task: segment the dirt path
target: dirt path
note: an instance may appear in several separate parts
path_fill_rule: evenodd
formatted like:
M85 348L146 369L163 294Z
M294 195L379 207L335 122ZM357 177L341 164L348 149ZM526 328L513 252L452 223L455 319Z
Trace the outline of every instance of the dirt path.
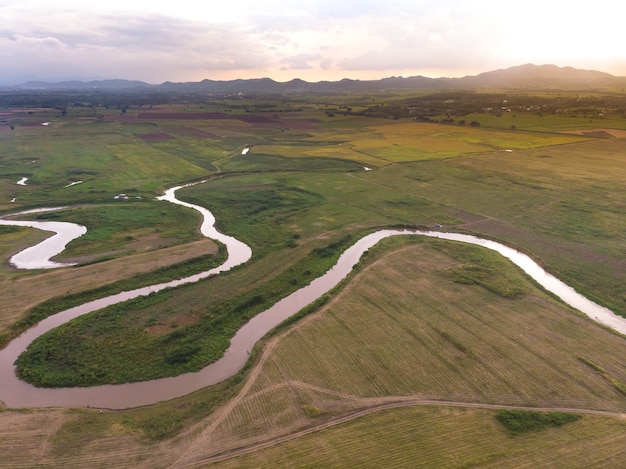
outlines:
M206 464L222 461L251 453L320 431L351 421L376 412L392 409L414 406L427 406L450 407L468 408L494 410L529 410L543 412L567 412L616 418L626 419L626 414L594 410L590 409L564 408L530 407L490 404L427 400L417 397L391 397L374 399L379 402L368 407L312 426L293 433L245 447L234 449L227 452L186 463L180 460L170 467L178 469L193 468Z
M354 282L350 282L342 291L340 294L334 296L330 302L319 312L303 318L287 330L272 338L262 345L262 351L259 360L254 364L250 373L246 378L244 385L237 395L213 414L214 417L209 425L200 433L186 450L171 467L193 467L197 462L192 463L188 461L192 455L197 453L199 448L210 446L214 431L242 401L251 398L253 395L248 395L251 389L254 385L266 362L271 355L273 351L279 344L281 340L293 332L300 329L312 321L316 320L320 314L339 300L344 294L352 289ZM384 256L383 257L367 267L364 271L369 269L383 260ZM354 396L344 396L354 400Z
M458 407L499 410L503 409L520 410L533 410L547 412L572 412L626 419L626 414L622 413L564 407L530 407L481 403L472 403L457 401L437 400L423 396L394 396L375 398L363 398L322 388L298 381L283 381L270 388L251 393L266 363L282 340L289 335L316 320L327 310L353 289L355 282L350 282L319 311L304 318L283 332L271 338L263 344L259 359L253 366L240 391L223 406L215 411L208 424L202 431L197 424L195 430L189 432L188 447L169 467L174 468L193 468L251 453L359 418L375 412L396 408L414 406ZM358 409L285 435L273 436L268 435L266 440L246 446L207 456L199 456L216 441L218 428L238 406L258 395L285 386L312 389L317 392L332 394L355 403ZM362 274L382 263L388 255L397 254L398 250L385 255L363 268L358 275ZM408 246L399 251L407 250L412 247ZM198 425L207 425L206 421Z
M301 321L294 327L269 340L263 347L263 351L259 360L253 367L245 382L244 386L237 395L214 413L214 417L208 427L200 433L186 450L171 467L191 467L197 463L195 461L189 466L185 463L192 455L196 454L199 448L210 446L214 431L223 421L243 400L249 398L248 393L255 383L257 378L262 370L265 363L282 338L291 333L292 331L313 320L314 315Z

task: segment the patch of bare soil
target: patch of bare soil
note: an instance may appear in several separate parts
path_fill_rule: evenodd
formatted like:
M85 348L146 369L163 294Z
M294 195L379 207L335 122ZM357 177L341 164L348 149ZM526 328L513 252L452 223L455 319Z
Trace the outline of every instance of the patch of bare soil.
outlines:
M129 243L128 244L128 249L141 252L152 250L156 250L171 244L175 244L174 240L170 238L165 238L160 236L159 233L153 233L141 237Z
M176 130L176 133L180 135L185 137L198 138L219 138L219 136L213 133L205 131L192 127L183 127Z
M50 440L58 430L64 421L64 410L43 410L28 412L9 411L0 413L0 466L7 468L11 467L18 468L34 467L42 464L45 460Z
M159 132L157 133L135 134L133 135L136 137L146 142L159 141L175 139L176 138L164 132Z
M137 119L146 120L151 119L155 120L159 119L176 120L231 120L235 119L248 124L276 128L310 129L315 128L315 124L320 121L313 119L282 119L273 115L261 114L232 114L217 112L143 112L137 115Z
M156 119L179 120L191 120L214 119L227 119L238 118L235 116L231 116L230 114L218 112L143 112L137 115L137 119Z
M188 325L197 323L202 317L198 314L181 314L170 317L167 323L160 322L154 325L145 328L144 332L152 336L163 336L174 330Z
M480 221L486 220L486 217L466 211L461 209L455 208L450 208L447 212L450 217L457 218L463 221L463 223L472 223Z
M109 122L134 122L137 118L133 115L105 115L103 119L104 121Z
M21 108L17 107L19 108L13 108L9 109L9 112L11 112L15 114L22 114L44 112L49 111L53 112L56 111L52 108L47 108L43 107L39 108L33 107L35 108Z
M64 294L74 293L124 279L142 273L207 254L214 254L218 253L218 247L213 241L206 239L191 243L145 252L95 264L78 267L58 269L27 277L6 278L0 282L0 332L6 329L29 309L46 300ZM143 243L151 241L144 239Z

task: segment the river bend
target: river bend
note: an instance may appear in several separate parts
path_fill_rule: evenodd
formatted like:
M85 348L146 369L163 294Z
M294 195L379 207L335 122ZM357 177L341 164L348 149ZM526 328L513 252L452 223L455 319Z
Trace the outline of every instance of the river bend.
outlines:
M51 259L62 252L69 242L85 234L88 230L84 226L72 223L55 221L30 221L7 219L8 216L12 217L29 214L60 210L67 207L51 207L24 211L0 217L0 225L19 226L36 228L45 231L51 232L54 234L37 244L21 251L11 257L10 263L19 269L47 269L70 266L75 264L51 261Z
M250 248L236 239L218 232L214 226L215 219L208 209L177 200L174 193L183 186L179 186L168 190L160 199L198 210L205 217L200 230L204 235L220 241L227 246L228 258L224 264L209 271L182 279L142 288L93 301L59 313L44 320L11 342L5 349L0 351L0 399L9 407L58 406L87 406L103 408L120 409L147 405L181 396L222 381L234 375L244 366L255 343L276 326L333 288L352 271L364 252L386 237L402 235L418 235L476 244L498 252L512 261L546 289L559 296L564 302L586 314L592 319L626 335L626 319L619 316L587 299L559 280L549 274L525 254L496 242L469 235L436 231L382 230L363 237L341 255L337 263L328 272L314 280L308 285L294 292L253 318L234 335L229 348L221 359L195 373L187 373L179 376L135 383L97 386L86 388L38 388L18 379L15 374L14 362L33 340L48 331L74 318L116 303L171 287L197 281L227 270L248 260L251 256Z

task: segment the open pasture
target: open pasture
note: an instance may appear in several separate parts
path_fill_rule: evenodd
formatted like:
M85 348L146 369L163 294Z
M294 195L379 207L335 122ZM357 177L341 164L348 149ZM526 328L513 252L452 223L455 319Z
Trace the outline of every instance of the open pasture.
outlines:
M299 115L293 116L289 113L269 112L247 113L243 112L204 112L189 109L182 112L162 112L158 111L154 112L144 112L140 113L135 117L138 122L144 122L153 120L157 122L164 120L172 122L177 121L195 121L204 122L209 125L215 125L214 122L220 125L242 123L258 128L278 129L282 130L289 129L302 130L315 129L320 121L318 119L303 117Z
M89 220L94 236L70 247L67 256L92 256L127 248L125 257L64 271L28 275L6 271L5 285L24 281L48 295L11 297L7 287L3 327L10 328L27 306L50 298L55 291L81 292L97 285L136 276L154 264L174 264L179 255L193 257L193 236L178 239L172 227L198 224L178 206L165 215L151 198L168 186L210 176L210 182L180 191L180 198L212 208L220 229L253 245L254 258L248 265L209 281L170 291L154 302L120 307L118 319L91 320L86 329L102 339L90 355L122 361L125 345L170 340L182 349L168 357L176 361L207 335L197 325L237 311L253 314L259 306L310 280L329 260L320 255L328 249L336 256L348 239L385 226L435 226L473 232L521 248L563 280L619 313L626 312L624 284L624 139L584 133L602 129L594 123L535 116L513 129L501 116L498 126L479 115L480 127L424 123L341 114L322 100L305 104L302 111L265 113L258 119L240 108L225 112L227 102L204 107L162 106L163 118L137 118L147 109L109 110L102 120L69 112L51 126L40 126L38 119L52 119L53 115L29 116L30 124L2 133L0 207L3 212L53 203L85 203L84 208L65 212L76 221ZM163 467L179 461L200 465L219 452L293 433L383 401L414 396L467 403L598 409L625 412L623 338L605 330L546 296L507 263L445 242L390 241L370 254L351 282L319 312L266 341L269 349L240 396L215 413L215 404L232 395L234 381L169 403L102 416L90 410L64 411L47 433L25 428L31 450L10 457L24 468L41 463L80 467L95 461L120 467ZM615 467L623 460L623 422L611 417L587 416L563 427L512 437L494 419L495 411L412 408L375 414L253 454L259 466L288 458L300 467L324 453L323 463L333 467L342 453L400 465L414 461L410 448L425 455L424 466L450 460L452 466L557 465L574 468L577 462ZM32 230L1 230L0 248L4 257L39 235ZM182 113L226 113L227 119L177 118ZM109 205L119 192L143 196L127 205ZM17 411L0 412L2 428L22 417ZM228 343L221 320L215 322L216 342ZM141 353L166 355L174 350L150 346ZM130 254L138 243L147 243L154 252ZM25 187L14 184L22 176L31 178ZM374 100L359 96L363 110ZM167 140L144 137L163 134L175 137ZM248 464L251 459L234 459L232 464ZM48 422L45 411L32 411Z
M361 135L350 142L355 150L394 162L403 162L429 160L479 154L510 149L523 149L571 143L586 140L582 136L563 136L538 133L518 133L509 131L488 129L478 129L470 127L439 124L405 122L399 124L379 125L367 128L369 135Z
M186 188L181 193L181 198L212 208L217 218L217 226L225 232L233 234L251 245L254 253L264 254L269 244L274 249L284 246L294 234L298 235L297 244L289 248L306 252L334 239L363 230L372 231L377 228L397 224L434 226L438 222L452 223L460 221L447 213L447 206L426 201L419 196L391 191L385 186L370 182L363 176L372 173L361 168L357 171L316 171L312 163L309 171L247 174L215 179L208 184Z
M249 152L244 155L239 155L219 161L220 166L223 170L235 173L254 172L266 172L291 171L289 172L323 171L328 173L358 171L363 171L363 163L359 161L358 154L354 161L351 159L339 159L335 153L332 157L325 155L319 157L310 156L297 158L292 157L295 153L307 151L307 147L285 146L284 148L289 151L292 156L288 157L281 156L274 154L269 154L259 153L263 150L263 146L259 147L252 145Z
M510 130L478 129L467 126L455 126L440 124L408 122L404 121L400 123L391 121L385 124L368 122L364 127L352 131L335 128L331 131L319 132L299 141L256 145L253 152L299 158L304 157L328 157L348 159L360 162L366 166L379 167L394 163L439 159L495 152L514 149L518 150L579 142L590 139L584 136L551 134L538 132L515 132Z
M547 408L597 409L622 412L626 409L626 396L616 383L626 383L626 369L620 355L625 341L548 298L505 262L478 248L436 241L413 243L407 240L386 240L387 247L377 247L356 278L319 312L268 340L269 349L239 396L205 432L215 453L291 434L366 406L394 401L391 396L419 397L426 400L497 404ZM347 437L345 451L370 454L369 436L375 434L381 446L374 451L391 464L414 456L410 450L388 450L398 438L407 438L416 443L438 426L408 415L435 415L440 425L463 425L464 418L481 414L486 420L474 421L458 433L448 430L442 454L435 454L431 439L424 441L424 465L441 463L442 458L456 456L459 445L487 467L511 463L532 447L535 458L549 458L552 444L569 447L563 456L573 463L582 427L588 436L596 427L610 445L602 454L589 455L592 460L606 459L608 467L615 467L623 451L623 439L612 440L624 425L620 419L585 416L578 422L513 438L495 420L492 411L415 409L389 411L396 416L381 428L375 422L387 412L374 414L265 450L252 452L262 460L267 456L274 462L284 457L298 457L298 448L310 457L308 447L326 448L322 457L332 457L334 447ZM467 269L479 265L492 267L483 284L476 284L448 275L459 268ZM490 286L491 280L502 286L502 279L523 289L514 297L506 297ZM613 381L584 363L586 359L603 364ZM508 445L506 450L493 455L496 440ZM245 457L233 459L232 464L245 464ZM297 462L295 467L306 467L306 463Z
M593 130L600 131L604 129L621 130L626 130L626 119L619 116L612 116L598 117L596 113L590 111L590 115L558 113L542 113L534 112L513 112L491 113L479 112L461 117L454 117L458 125L458 120L463 119L467 122L474 120L480 122L481 126L491 128L523 130L527 131L556 133L574 130ZM438 120L448 118L444 115L436 116Z
M626 429L623 422L616 419L586 416L579 422L557 429L516 437L509 436L495 421L492 410L455 409L428 407L414 407L383 411L361 417L350 422L312 433L237 457L202 466L209 468L224 468L246 467L269 468L280 466L303 468L377 468L381 467L460 468L473 467L490 468L513 467L553 468L580 468L595 467L618 468L625 457L624 449Z
M328 158L352 161L366 167L377 168L390 163L386 160L368 154L357 149L351 144L347 142L343 143L331 142L307 142L296 141L279 144L265 144L255 145L252 150L252 156L259 154L263 156L271 155L286 158Z
M626 244L619 234L626 230L626 221L623 216L626 205L623 181L626 176L624 157L626 141L622 139L603 139L567 145L561 145L508 153L504 152L440 161L428 161L399 166L389 166L373 173L363 173L358 176L386 186L390 192L416 194L433 203L445 204L459 209L466 221L459 227L479 234L504 240L530 254L572 286L621 314L626 314L624 282Z
M137 129L128 132L114 124L95 123L81 125L66 125L43 127L18 127L3 137L3 148L0 161L4 182L0 187L1 206L4 211L49 204L51 200L58 204L66 204L107 200L120 193L147 196L155 195L165 185L206 175L207 170L187 161L181 156L163 152L133 136ZM14 183L22 177L29 177L26 186L18 186ZM81 184L69 185L80 180Z
M624 410L626 396L579 360L582 355L604 366L620 382L626 382L626 368L620 355L625 340L549 299L534 288L502 260L469 246L429 241L398 249L369 266L319 316L302 327L297 327L283 339L266 363L264 382L303 382L317 387L360 397L417 394L448 400L550 406L553 402L603 410ZM487 281L458 276L459 270L476 275L478 266L493 266L480 275ZM512 288L520 292L514 296L503 294ZM491 285L490 281L501 282L499 286Z
M116 178L125 180L127 184L140 187L145 186L150 187L154 190L158 188L154 181L162 180L167 175L172 179L186 180L200 177L207 172L202 168L188 162L182 157L160 151L157 146L147 146L134 144L119 144L111 148L115 156L123 165L117 173Z

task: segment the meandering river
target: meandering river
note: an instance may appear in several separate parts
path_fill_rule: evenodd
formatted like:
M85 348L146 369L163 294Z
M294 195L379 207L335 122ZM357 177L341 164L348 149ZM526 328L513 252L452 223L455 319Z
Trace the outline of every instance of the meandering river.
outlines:
M37 388L16 378L13 363L32 341L46 332L74 318L116 303L171 287L193 282L225 271L250 259L252 253L249 247L236 239L218 232L214 227L215 219L209 210L199 206L180 201L174 195L183 185L168 190L160 199L198 210L205 217L201 227L202 233L225 244L228 251L228 258L224 264L201 274L130 291L93 301L57 314L42 321L11 342L5 349L0 351L0 399L9 407L56 406L86 406L115 409L136 407L174 398L220 382L237 373L244 365L254 344L270 330L333 288L350 273L364 252L386 237L404 235L420 235L475 244L497 251L520 267L546 289L558 295L563 301L586 314L591 318L621 333L626 335L626 320L587 299L545 271L526 255L499 243L468 235L435 231L382 230L363 237L343 253L336 264L325 274L281 300L267 310L254 317L235 334L229 348L221 359L198 372L143 382L82 388L63 388L57 389Z
M64 250L68 243L86 233L86 227L72 223L53 221L28 221L7 219L0 217L0 225L6 225L30 227L54 233L52 236L47 238L38 244L25 249L12 256L10 263L20 269L47 269L70 266L74 264L68 263L55 262L50 259L59 254ZM46 208L23 211L11 215L11 217L42 212L60 210L65 207L55 207L53 208Z

